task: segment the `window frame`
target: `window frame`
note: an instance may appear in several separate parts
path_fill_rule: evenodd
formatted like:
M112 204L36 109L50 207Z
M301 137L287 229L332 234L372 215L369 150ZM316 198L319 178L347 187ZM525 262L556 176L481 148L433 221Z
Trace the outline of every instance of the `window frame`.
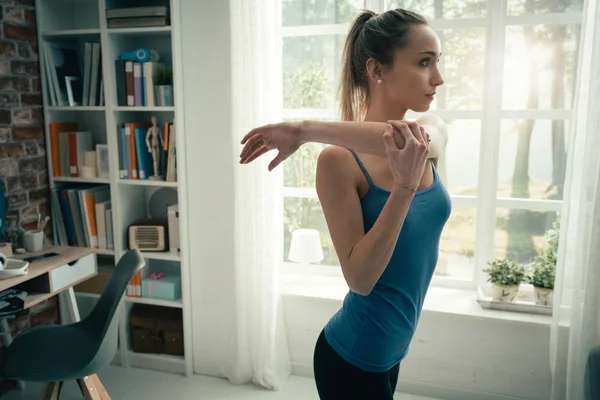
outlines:
M445 119L473 119L481 121L481 129L478 186L476 196L450 195L454 207L466 206L476 208L476 236L473 263L473 274L469 280L434 275L431 286L478 290L487 293L490 287L483 269L493 257L497 208L533 211L561 211L563 201L498 197L497 193L498 179L500 135L502 119L557 120L572 120L573 109L502 109L503 96L505 43L507 27L523 25L557 25L582 24L582 12L546 13L508 16L508 0L487 0L486 17L430 20L431 27L436 30L444 29L485 28L482 108L477 110L460 110L440 109L430 111ZM346 34L350 23L317 25L287 26L282 27L282 37ZM283 119L338 119L336 109L284 109L282 113ZM283 186L283 198L318 198L314 188L298 188ZM319 265L310 267L304 273L344 278L339 267ZM365 0L365 7L377 12L382 12L387 9L387 0ZM287 272L297 273L299 266L284 260L283 265ZM525 294L533 290L527 285L523 285Z

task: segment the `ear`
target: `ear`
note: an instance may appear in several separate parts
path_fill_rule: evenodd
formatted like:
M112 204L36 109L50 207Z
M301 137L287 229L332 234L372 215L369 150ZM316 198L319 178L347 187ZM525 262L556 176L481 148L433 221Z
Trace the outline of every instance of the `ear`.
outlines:
M370 82L375 83L380 79L383 79L383 75L381 66L379 62L372 58L368 58L366 65L366 69L368 77Z

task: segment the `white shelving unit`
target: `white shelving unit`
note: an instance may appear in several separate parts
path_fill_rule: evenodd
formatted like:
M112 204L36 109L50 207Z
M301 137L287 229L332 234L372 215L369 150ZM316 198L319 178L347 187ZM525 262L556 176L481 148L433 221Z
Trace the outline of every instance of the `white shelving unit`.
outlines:
M84 184L109 185L112 211L114 250L96 249L97 256L114 260L114 266L127 250L126 231L128 226L139 219L147 218L148 200L154 191L166 187L177 191L180 219L180 229L181 253L144 253L148 269L154 267L180 273L182 281L182 298L177 301L168 301L145 298L124 297L120 305L120 346L114 362L124 367L138 367L188 375L192 374L192 364L190 296L188 292L189 272L187 251L186 172L181 166L185 165L183 151L177 151L177 182L120 179L119 170L119 133L117 127L118 123L150 121L151 116L156 116L161 129L167 121L175 121L177 149L184 149L185 143L183 120L182 96L179 90L182 86L179 22L179 0L166 0L170 8L170 27L156 27L108 29L105 17L105 9L124 5L118 0L36 0L41 83L43 98L50 188L63 187L77 187ZM104 89L104 106L53 106L48 87L44 62L44 48L48 42L77 44L91 40L100 42L102 60L101 65ZM174 107L133 107L119 106L117 102L116 74L114 61L120 53L133 50L138 47L156 49L160 55L159 62L172 67L174 74ZM88 179L52 176L52 155L48 123L62 121L77 121L81 130L91 131L96 144L108 145L110 165L110 175L108 179L98 178ZM158 307L168 307L183 310L184 357L158 354L142 354L133 352L130 345L129 316L131 309L136 304L145 304ZM98 293L76 293L82 318L89 312L99 297ZM139 5L148 5L143 1L139 1Z

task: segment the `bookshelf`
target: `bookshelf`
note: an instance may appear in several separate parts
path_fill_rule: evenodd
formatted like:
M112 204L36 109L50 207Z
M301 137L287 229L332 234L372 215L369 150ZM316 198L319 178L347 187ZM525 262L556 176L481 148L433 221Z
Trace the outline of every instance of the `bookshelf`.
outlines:
M183 149L185 144L184 126L176 121L184 121L181 103L181 60L178 24L179 16L179 0L159 0L155 2L128 0L36 0L36 5L39 57L50 187L52 193L61 193L68 189L79 191L91 186L107 189L108 196L104 201L110 202L110 224L104 219L104 236L97 230L96 237L106 239L95 249L99 265L107 266L109 272L127 250L127 229L129 225L151 216L149 201L157 191L175 191L179 210L180 252L144 252L147 274L158 271L177 276L181 279L181 298L172 300L125 296L120 305L119 347L113 363L125 368L136 367L187 375L192 373L192 347L190 297L187 288L189 273L187 249L186 174L180 166L184 165L184 150L176 153L176 179L157 180L124 178L123 171L129 161L124 159L122 127L130 123L149 122L155 116L164 138L168 124L174 121L174 148ZM154 91L154 106L147 106L150 102L147 91L141 100L136 96L135 105L127 105L119 101L118 72L115 61L121 53L132 51L141 47L158 51L160 66L173 68L173 103L162 105ZM164 307L182 311L184 356L133 352L130 335L129 317L133 307L140 304L153 307ZM58 131L75 131L79 146L79 132L88 132L93 146L106 145L108 157L108 176L86 177L80 165L74 177L71 169L67 171L74 156L65 156L69 145L53 145ZM124 7L155 5L168 5L170 22L167 26L156 26L108 28L106 9ZM56 53L48 51L56 47L77 50L81 75L80 86L71 85L71 96L59 80L66 78L59 72L54 79L54 71L58 71L54 58ZM59 232L61 222L66 225L66 215L60 200L56 200L58 205L53 204L51 218L56 239L69 242L73 237ZM82 318L89 313L99 298L98 292L75 291ZM100 44L95 79L84 77L84 73L93 57L86 58L86 42ZM77 129L57 128L53 132L50 126L62 122L77 122ZM77 96L86 82L91 82L85 101ZM75 244L94 247L93 232L86 239ZM163 177L167 176L166 166L169 153L165 149ZM78 154L94 150L84 146ZM139 158L139 173L145 167ZM90 92L93 85L96 89L95 96ZM56 210L60 211L61 218L57 218ZM61 90L68 93L61 97ZM148 131L144 125L141 130Z

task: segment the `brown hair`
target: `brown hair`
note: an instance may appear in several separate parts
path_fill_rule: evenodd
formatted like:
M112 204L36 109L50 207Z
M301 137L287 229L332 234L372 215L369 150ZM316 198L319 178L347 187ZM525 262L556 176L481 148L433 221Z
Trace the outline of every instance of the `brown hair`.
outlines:
M379 14L369 10L362 10L352 23L345 43L342 59L342 68L339 86L340 105L342 121L355 121L363 119L369 102L368 83L366 65L367 59L372 58L384 65L392 65L395 51L405 46L408 42L411 24L428 24L426 18L416 13L401 9L395 9Z

